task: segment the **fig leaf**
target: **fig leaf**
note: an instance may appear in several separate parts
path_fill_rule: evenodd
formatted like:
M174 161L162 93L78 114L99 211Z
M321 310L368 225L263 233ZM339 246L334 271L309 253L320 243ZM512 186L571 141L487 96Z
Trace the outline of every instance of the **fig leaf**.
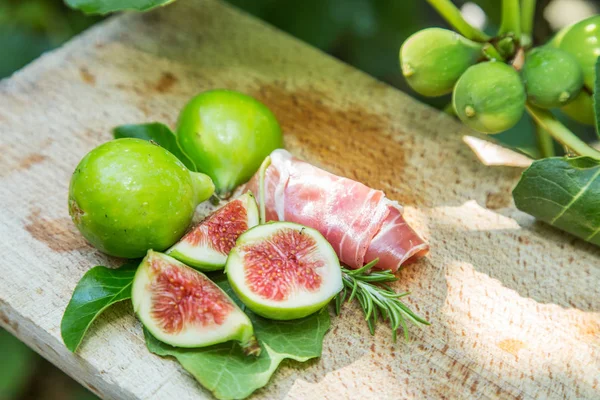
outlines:
M93 321L106 309L113 304L131 298L131 287L138 263L127 263L117 269L113 269L102 266L97 266L86 272L77 285L63 315L61 323L61 334L66 347L73 352L75 352Z
M146 11L159 6L165 5L175 0L65 0L65 3L70 7L81 11L87 14L102 14L102 15L118 11Z
M176 348L160 342L148 332L144 331L147 347L151 352L160 356L174 356L184 368L218 399L238 399L247 397L257 389L266 385L282 360L287 358L302 362L321 355L323 338L330 325L329 311L325 308L320 311L307 317L291 321L274 321L265 319L253 313L248 309L244 310L252 321L256 336L263 350L258 358L245 356L238 344L231 342L204 348L192 349ZM239 304L241 304L230 287L224 275L213 280Z
M195 165L183 152L180 148L177 142L176 137L169 127L161 123L155 123L122 125L113 129L113 134L115 139L124 138L135 138L154 142L170 152L174 155L191 171L197 172L197 169Z
M517 208L557 228L570 233L591 243L600 246L600 190L600 161L588 157L562 158L554 157L536 161L523 173L519 182L513 191L513 197Z

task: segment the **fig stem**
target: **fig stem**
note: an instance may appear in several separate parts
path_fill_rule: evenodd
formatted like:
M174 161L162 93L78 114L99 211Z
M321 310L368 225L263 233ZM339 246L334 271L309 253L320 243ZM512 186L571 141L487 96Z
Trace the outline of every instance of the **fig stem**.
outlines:
M265 179L266 169L270 166L271 162L271 157L267 156L261 165L259 171L259 194L260 208L259 221L260 225L265 224L266 220L265 197L266 192L265 187Z
M456 117L456 114L453 103L451 102L450 102L443 108L443 112L451 116Z
M459 9L453 4L451 0L427 0L430 5L457 31L465 37L471 40L479 42L486 42L491 39L490 37L480 30L469 24L463 17Z
M198 172L190 171L192 179L192 183L195 191L197 204L198 204L210 198L214 194L215 190L215 186L212 180L208 175Z
M522 29L521 38L521 45L526 48L532 47L533 42L532 35L535 16L536 4L536 0L521 0L521 31Z
M502 5L502 16L501 25L498 33L501 35L513 33L518 42L521 38L521 20L520 13L519 0L503 0Z
M537 141L538 148L540 152L541 158L555 157L554 143L552 137L545 129L536 123L535 130Z
M491 61L494 61L505 62L505 59L491 43L488 43L483 46L482 51L487 58Z
M546 110L538 108L528 103L525 106L528 112L538 125L542 128L557 141L570 149L575 153L581 156L587 156L600 161L600 152L589 146L574 134L565 126L555 118L553 114Z
M243 351L245 355L258 357L261 353L261 348L257 340L253 335L248 341L242 344L241 345Z

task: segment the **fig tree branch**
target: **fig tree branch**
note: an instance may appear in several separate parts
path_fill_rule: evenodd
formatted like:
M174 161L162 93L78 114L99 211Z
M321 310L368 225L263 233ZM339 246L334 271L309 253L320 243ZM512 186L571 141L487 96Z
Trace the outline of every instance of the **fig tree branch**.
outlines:
M506 60L491 43L486 43L483 47L482 51L489 60L494 61L505 62Z
M518 41L520 41L521 35L521 22L519 0L503 0L502 7L502 19L500 29L498 33L501 35L512 33Z
M540 152L541 157L546 158L555 156L554 143L552 138L546 130L539 125L537 123L535 126L535 131L537 142L538 148Z
M467 38L479 42L486 42L491 39L490 37L480 30L469 24L463 17L459 9L453 4L451 0L427 0L436 10L454 29Z
M533 41L532 37L533 33L533 29L535 17L536 4L536 0L521 0L521 28L522 32L521 41L522 46L527 48L531 47Z
M528 112L536 122L538 124L552 136L557 141L567 147L575 153L582 156L587 156L600 161L600 152L589 146L574 134L565 126L555 118L553 114L546 110L538 108L528 103L526 106Z

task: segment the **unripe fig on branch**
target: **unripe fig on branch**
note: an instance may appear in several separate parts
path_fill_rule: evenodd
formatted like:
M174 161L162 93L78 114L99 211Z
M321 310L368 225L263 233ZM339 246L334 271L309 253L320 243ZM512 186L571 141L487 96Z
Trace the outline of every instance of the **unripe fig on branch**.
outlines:
M461 77L455 87L453 95L453 103L457 116L469 127L480 132L492 134L502 132L514 126L520 119L524 113L526 97L525 90L519 75L512 67L500 62L486 62L470 67Z
M584 80L585 84L589 90L593 90L595 82L595 65L600 53L600 15L596 15L588 18L573 25L567 30L559 41L559 48L573 55L579 63L583 71Z
M417 92L423 95L434 97L450 93L458 79L468 68L476 63L482 56L482 44L474 42L453 31L439 28L428 28L415 33L406 40L400 50L400 58L401 70L409 85Z
M561 108L561 111L570 118L580 123L588 125L595 125L595 118L593 100L592 96L583 89L576 98L565 106Z
M522 75L529 101L536 106L543 108L552 108L564 106L575 98L583 88L583 72L576 59L568 53L562 50L549 47L541 47L533 50L527 54L525 63L522 71Z

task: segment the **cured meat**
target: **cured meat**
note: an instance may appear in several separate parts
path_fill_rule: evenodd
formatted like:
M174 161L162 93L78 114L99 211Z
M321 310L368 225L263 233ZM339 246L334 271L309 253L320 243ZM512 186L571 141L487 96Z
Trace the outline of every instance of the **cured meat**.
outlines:
M315 229L322 233L332 246L342 262L351 268L358 268L379 257L377 268L396 270L407 261L427 254L428 246L406 222L402 216L402 206L386 198L382 191L372 189L358 182L332 174L293 157L286 150L278 149L271 153L271 165L266 171L265 176L266 220L271 221L286 221L295 222ZM259 179L257 173L241 190L252 190L260 203Z

